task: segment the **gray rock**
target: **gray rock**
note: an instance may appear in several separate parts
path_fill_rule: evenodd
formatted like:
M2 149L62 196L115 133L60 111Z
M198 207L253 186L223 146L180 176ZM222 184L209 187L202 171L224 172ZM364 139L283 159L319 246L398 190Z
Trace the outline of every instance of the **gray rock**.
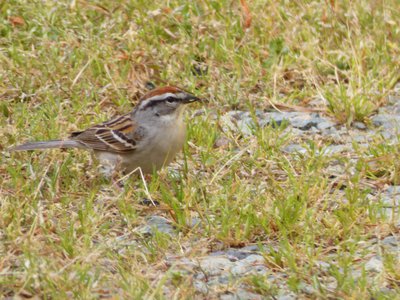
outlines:
M206 280L206 275L202 272L198 273L196 273L194 274L194 278L198 280Z
M191 259L185 257L181 258L181 257L178 258L174 256L172 257L166 257L165 261L166 265L170 267L172 266L183 267L184 270L187 270L192 272L196 269L198 268L198 263ZM201 274L202 276L202 273L198 273Z
M353 128L354 127L360 130L364 130L367 129L366 125L364 123L360 122L354 122L353 124Z
M331 136L337 134L338 129L337 131L336 127L332 126L334 127L331 127L322 131L323 134L327 136Z
M201 219L197 217L194 217L189 221L190 225L188 225L192 228L196 227L201 225Z
M231 261L235 261L244 259L249 256L255 253L251 251L247 251L240 249L227 249L229 250L222 251L218 251L210 253L210 256L222 256L226 255Z
M209 275L212 276L218 275L225 271L229 271L232 268L233 264L228 258L222 257L217 257L209 256L200 261L200 266L203 271L204 272Z
M220 299L223 300L259 300L264 299L261 295L250 292L247 291L241 288L238 288L235 293L226 293L222 295L220 295Z
M320 121L320 118L312 118L311 115L307 114L301 114L294 116L292 116L289 121L291 125L296 128L298 128L302 130L308 130L312 127L317 125Z
M397 293L395 289L392 289L387 287L383 287L379 289L379 291L387 296L390 296L386 298L384 299L398 299L398 291Z
M399 104L400 100L400 95L389 95L388 98L388 102L389 104L394 106L398 104ZM397 111L396 112L397 114Z
M165 218L160 216L155 215L147 218L146 223L147 224L143 226L138 229L138 232L145 236L149 236L154 235L155 231L157 231L170 235L174 235L175 231L169 220Z
M322 261L316 261L315 264L318 268L325 272L329 270L330 266L330 264L326 262Z
M398 247L400 247L400 242L399 238L398 238L394 236L389 236L385 238L380 242L384 245Z
M203 294L207 294L208 292L208 287L206 283L200 280L195 280L193 283L193 285L196 291L201 293Z
M330 129L336 125L332 122L328 120L325 120L321 119L322 121L317 123L317 128L322 131L327 131L325 130Z
M342 145L330 145L325 148L325 154L338 154L343 152L348 151L352 149L352 145L349 145L346 144Z
M395 194L399 194L400 196L400 186L390 186L386 189L386 193Z
M234 119L238 120L242 119L242 116L246 113L242 111L231 111L226 114L226 115Z
M265 260L263 256L255 254L253 254L249 256L242 260L242 262L249 264L253 264L251 265L258 264L264 264L265 262Z
M353 141L358 143L360 147L368 148L368 144L366 144L371 138L371 137L367 135L363 135L359 134L357 135L353 135L352 138ZM362 143L364 144L361 144Z
M252 135L256 127L256 125L253 120L252 118L248 117L246 118L244 118L238 121L237 122L237 127L240 132L245 135L248 136Z
M332 176L336 177L345 173L345 167L339 164L334 164L326 167L326 173L331 175Z
M393 90L396 94L400 94L400 82L397 82L394 87Z
M253 132L253 127L254 129L256 124L255 124L249 112L235 111L231 111L221 117L221 121L223 129L226 131L240 131L242 134L247 135L251 135Z
M373 116L371 120L372 120L372 124L377 127L379 127L385 124L386 124L386 123L388 119L388 115L380 114Z
M259 300L264 299L261 295L250 292L240 288L237 291L237 293L238 299L243 300Z
M382 194L381 199L382 204L386 207L400 207L400 186L391 186Z
M304 136L304 134L305 132L297 128L289 127L288 127L283 131L283 135L288 134L295 136Z
M238 288L237 294L240 300L257 300L266 299L260 295L246 291L246 290Z
M313 126L314 127L312 127L309 129L308 129L307 133L318 134L320 131L318 128Z
M381 214L380 215L384 218L388 219L389 220L393 220L398 219L398 216L400 216L400 213L397 208L396 210L394 207L386 207L381 210ZM400 221L399 223L395 226L399 226L400 225Z
M276 126L281 126L285 121L294 128L304 131L309 130L316 132L320 131L335 130L335 125L331 120L321 117L318 113L296 112L268 112L256 111L255 116L256 116L258 125L262 127L269 125ZM228 128L231 130L238 130L246 135L251 135L256 125L251 114L249 112L233 111L224 115L221 119L224 128Z
M267 115L267 119L269 120L269 124L272 124L277 126L281 126L284 121L288 121L290 117L290 116L284 113L276 112L272 112Z
M395 100L394 101L398 100L396 101L398 101L395 105L392 106L392 113L396 114L400 114L400 102L399 102L400 97L399 97Z
M399 129L400 125L400 115L384 114L378 114L371 118L371 120L373 125L377 127L382 127L386 129L389 129L393 131Z
M149 237L153 235L154 231L153 230L150 226L146 225L144 225L137 229L138 232L145 237Z
M208 275L208 279L207 282L208 286L213 286L226 285L230 283L232 277L229 275L220 274L217 276Z
M235 265L230 271L232 275L237 277L242 276L249 273L253 274L264 275L268 273L268 269L266 266L262 265L257 265L249 264L243 260L242 261L238 261Z
M238 296L236 294L232 293L227 293L220 295L219 299L222 300L239 300Z
M221 121L222 129L225 131L237 131L237 121L240 120L240 114L237 112L228 112L228 113L222 116L220 120Z
M354 280L355 278L356 280L361 278L363 274L362 270L358 269L353 269L355 270L351 270L351 274Z
M365 265L365 269L366 271L375 272L379 273L383 271L383 265L382 258L379 256L373 256Z
M314 294L316 291L312 285L308 284L303 282L303 283L300 284L300 288L305 294L310 295Z
M230 281L231 276L229 275L223 275L218 277L217 276L218 283L221 284L225 285L229 283Z
M280 300L293 300L297 299L296 293L295 295L293 292L285 291L283 291L280 296L275 297L275 299Z
M307 149L302 146L298 144L290 144L282 149L284 152L289 153L298 153L303 154L307 153Z
M264 127L268 125L272 125L273 127L277 127L281 126L284 121L288 121L289 117L286 113L276 112L265 112L267 113L262 113L258 115L258 123L260 127Z
M230 293L227 293L220 295L219 299L222 300L239 300L238 296L236 294Z
M265 275L271 271L265 266L263 265L257 265L259 266L255 266L253 267L254 273L255 273L259 275Z

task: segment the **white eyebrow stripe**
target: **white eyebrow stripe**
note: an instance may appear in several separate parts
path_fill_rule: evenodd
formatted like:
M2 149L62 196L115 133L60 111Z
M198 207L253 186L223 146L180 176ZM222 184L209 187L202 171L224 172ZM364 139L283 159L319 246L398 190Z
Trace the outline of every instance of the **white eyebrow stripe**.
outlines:
M139 108L142 109L146 107L151 104L151 106L155 104L156 102L165 100L166 99L170 97L171 97L177 100L184 100L187 96L187 94L186 93L181 91L182 92L172 93L170 92L158 95L153 96L149 98L142 100L140 104Z
M165 99L169 97L177 97L177 94L169 93L164 93L166 94L157 95L147 99L144 100L147 102L149 102L153 100L160 100L160 101Z

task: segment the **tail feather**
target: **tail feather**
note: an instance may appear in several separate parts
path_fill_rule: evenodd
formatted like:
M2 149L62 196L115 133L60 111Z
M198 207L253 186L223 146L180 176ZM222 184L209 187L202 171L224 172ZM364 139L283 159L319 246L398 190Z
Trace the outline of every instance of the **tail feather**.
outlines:
M84 148L82 144L77 141L71 140L50 140L52 141L47 141L31 142L20 145L9 149L9 151L24 151L29 150L44 149L61 148L59 149L72 148Z

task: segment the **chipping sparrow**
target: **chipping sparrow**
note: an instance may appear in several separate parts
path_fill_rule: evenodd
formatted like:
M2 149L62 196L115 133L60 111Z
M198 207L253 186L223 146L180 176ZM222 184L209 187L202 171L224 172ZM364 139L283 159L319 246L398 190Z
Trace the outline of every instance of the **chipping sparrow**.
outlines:
M143 173L151 173L169 164L183 145L185 140L186 130L183 120L184 105L201 99L175 87L167 86L152 90L143 96L140 102L133 111L82 131L72 133L69 139L32 142L14 147L9 151L18 151L53 148L76 148L93 150L94 154L98 157L100 164L104 167L103 171L107 176L107 173L121 170L128 173L140 167Z

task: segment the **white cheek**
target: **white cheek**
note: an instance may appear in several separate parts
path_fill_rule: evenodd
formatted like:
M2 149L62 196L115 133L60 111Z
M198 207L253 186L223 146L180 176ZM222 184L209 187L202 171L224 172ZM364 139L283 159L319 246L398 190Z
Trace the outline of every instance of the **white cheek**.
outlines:
M168 123L173 122L175 121L177 117L175 113L173 113L171 114L161 115L159 118L161 122Z

